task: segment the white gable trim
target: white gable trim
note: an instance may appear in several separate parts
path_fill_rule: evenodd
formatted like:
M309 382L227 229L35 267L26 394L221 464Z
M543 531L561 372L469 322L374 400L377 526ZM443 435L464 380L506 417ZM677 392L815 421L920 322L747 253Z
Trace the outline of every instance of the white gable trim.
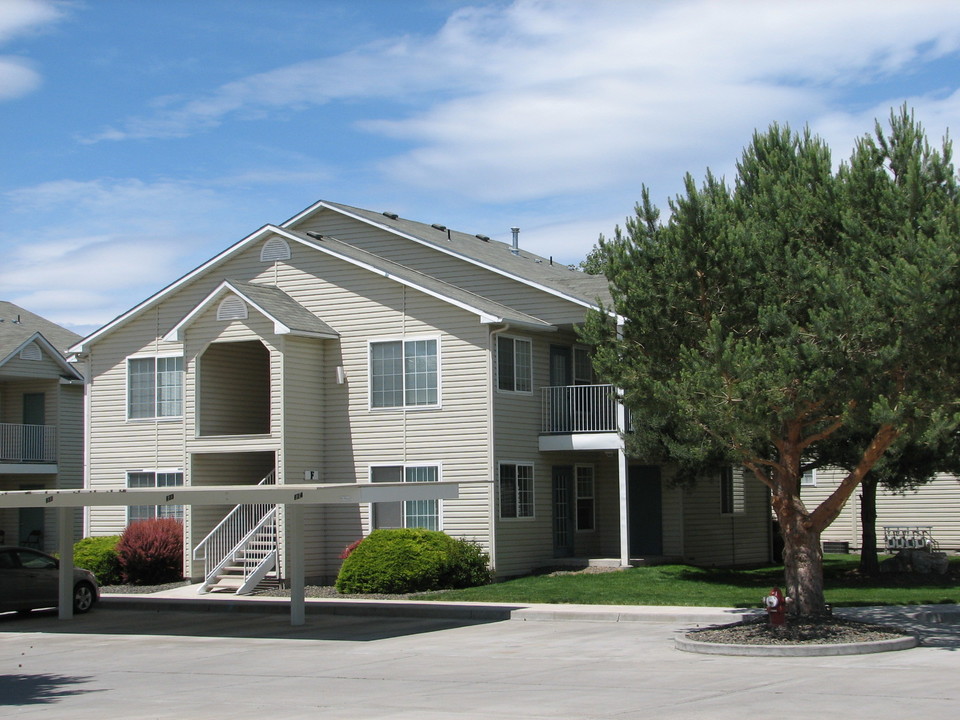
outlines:
M286 228L324 208L380 229L457 258L538 290L573 303L580 306L596 310L600 309L597 305L515 274L506 271L494 265L489 264L437 244L427 242L417 236L408 234L386 225L374 221L330 204L321 201L281 225L282 228Z
M175 326L162 338L168 342L182 342L184 338L184 332L202 312L229 293L233 293L238 296L251 307L255 309L274 324L274 332L278 335L288 334L293 335L326 339L335 339L340 336L334 334L292 329L254 301L241 289L228 280L221 283L217 288L198 304Z
M87 352L91 344L117 327L148 309L173 292L227 259L250 244L254 243L270 231L264 226L233 245L148 298L133 308L122 314L76 344L70 348L69 352L81 354Z
M493 315L477 307L425 287L419 284L393 274L388 271L338 252L328 246L323 245L323 241L310 242L279 227L272 227L273 231L284 236L358 267L411 288L447 303L465 310L478 316L481 324L500 324L508 322L514 326L519 326L546 331L556 331L556 327L545 323L541 324L525 322L518 319L507 319L501 316Z
M46 355L56 363L62 370L73 378L83 380L81 373L71 364L67 361L57 348L52 345L40 332L36 332L27 338L9 354L4 358L0 358L0 367L13 358L18 358L23 350L32 343L36 343Z

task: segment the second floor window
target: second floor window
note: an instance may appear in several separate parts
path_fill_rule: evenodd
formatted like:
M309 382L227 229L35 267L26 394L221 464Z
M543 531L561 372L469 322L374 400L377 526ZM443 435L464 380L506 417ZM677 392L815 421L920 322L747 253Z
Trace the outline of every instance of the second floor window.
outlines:
M370 347L370 404L372 408L435 406L439 404L439 382L438 339L431 338L380 342L371 342Z
M497 341L497 386L499 390L511 392L532 392L532 344L530 340L510 337L498 336Z
M179 357L160 357L132 358L128 360L128 418L133 419L176 417L182 416L183 394L183 358Z

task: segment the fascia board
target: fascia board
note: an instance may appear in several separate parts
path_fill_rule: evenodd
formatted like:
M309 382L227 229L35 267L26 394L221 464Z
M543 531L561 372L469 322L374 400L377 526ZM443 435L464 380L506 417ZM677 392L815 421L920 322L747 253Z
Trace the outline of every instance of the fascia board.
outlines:
M600 309L594 304L529 279L506 271L496 266L485 263L470 256L426 241L414 235L408 234L386 225L374 221L321 201L283 225L285 227L324 208L404 238L483 268L507 278L581 306L592 309Z
M70 353L82 354L88 351L90 345L114 329L148 309L184 285L211 269L269 232L268 226L264 226L259 229L162 289L133 308L120 315L96 331L68 349Z
M298 236L279 227L273 227L274 232L295 241L339 259L350 264L401 284L452 305L458 307L478 316L482 324L500 324L508 322L513 325L522 325L541 330L556 329L548 323L537 324L519 320L513 320L499 316L495 316L479 308L431 289L370 264L337 252L331 248L323 245L322 241L310 242Z
M0 368L19 354L24 348L32 342L37 342L43 349L46 354L64 371L76 378L82 380L82 376L64 357L57 348L50 343L42 334L41 332L37 331L27 338L4 358L0 362Z

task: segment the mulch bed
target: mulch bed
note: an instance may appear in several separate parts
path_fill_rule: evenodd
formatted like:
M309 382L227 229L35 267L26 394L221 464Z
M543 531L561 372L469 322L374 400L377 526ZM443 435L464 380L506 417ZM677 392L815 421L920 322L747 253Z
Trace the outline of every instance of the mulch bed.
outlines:
M830 616L816 619L788 619L786 625L776 628L771 626L766 618L741 622L730 625L700 629L685 634L688 639L702 642L745 645L810 645L860 643L900 638L912 634L898 628L874 625Z

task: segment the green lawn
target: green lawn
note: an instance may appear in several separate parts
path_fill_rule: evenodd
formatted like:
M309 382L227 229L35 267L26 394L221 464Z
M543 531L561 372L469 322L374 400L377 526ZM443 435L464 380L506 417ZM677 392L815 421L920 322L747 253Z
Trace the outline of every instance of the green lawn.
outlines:
M692 567L684 565L661 565L634 568L617 572L589 574L535 575L479 587L423 594L416 597L425 600L521 603L544 603L742 607L757 607L773 586L783 587L783 570L781 565L747 570ZM960 603L960 558L952 559L951 572L946 576L921 579L884 575L876 579L864 578L855 573L859 558L854 555L827 555L825 559L825 581L827 602L835 606L928 604L933 603Z

